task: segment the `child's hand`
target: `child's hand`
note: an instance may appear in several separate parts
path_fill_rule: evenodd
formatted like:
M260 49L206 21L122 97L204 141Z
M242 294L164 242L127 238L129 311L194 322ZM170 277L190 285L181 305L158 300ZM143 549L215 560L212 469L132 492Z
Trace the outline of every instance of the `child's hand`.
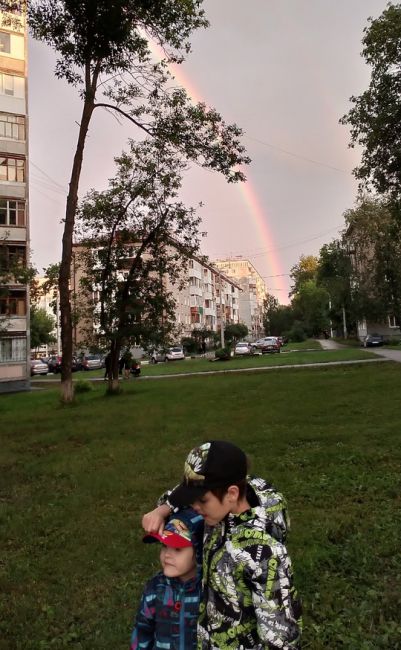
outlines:
M145 532L149 533L154 532L162 534L165 524L165 519L169 516L171 512L170 508L166 503L157 507L153 510L143 516L142 523Z

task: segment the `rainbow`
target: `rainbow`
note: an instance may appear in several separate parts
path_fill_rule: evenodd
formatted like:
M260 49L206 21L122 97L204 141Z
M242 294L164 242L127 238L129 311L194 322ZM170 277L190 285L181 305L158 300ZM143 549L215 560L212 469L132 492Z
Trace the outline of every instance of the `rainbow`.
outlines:
M272 293L279 292L280 303L286 303L288 295L288 288L282 268L281 262L275 250L277 247L267 220L266 212L261 203L254 185L250 179L248 169L247 172L247 180L241 183L237 183L235 186L241 195L243 202L252 221L257 230L261 242L263 246L269 252L266 256L267 263L276 286L274 290L270 290ZM177 81L186 91L189 96L196 102L205 102L199 91L195 87L193 83L184 72L181 66L169 62L168 67L172 75ZM149 47L154 57L159 60L165 57L163 50L155 42L149 41Z

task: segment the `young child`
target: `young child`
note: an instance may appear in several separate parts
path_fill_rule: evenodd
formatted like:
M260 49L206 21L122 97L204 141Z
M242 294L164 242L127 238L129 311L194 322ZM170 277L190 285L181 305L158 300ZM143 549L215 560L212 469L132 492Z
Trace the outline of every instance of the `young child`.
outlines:
M158 508L144 516L143 523L146 531L158 530L164 516L174 507L189 504L205 518L205 529L203 559L203 594L198 625L198 650L237 650L241 649L296 650L300 649L301 608L293 584L291 562L284 544L287 526L284 498L262 479L247 478L247 460L243 451L231 443L223 441L210 441L192 450L185 461L183 482L162 500Z
M201 591L201 576L202 546L204 523L203 518L189 507L170 516L162 532L152 532L144 537L144 542L161 542L160 561L163 569L146 584L140 604L131 640L131 650L151 650L155 649L172 650L195 650L197 643L197 624Z

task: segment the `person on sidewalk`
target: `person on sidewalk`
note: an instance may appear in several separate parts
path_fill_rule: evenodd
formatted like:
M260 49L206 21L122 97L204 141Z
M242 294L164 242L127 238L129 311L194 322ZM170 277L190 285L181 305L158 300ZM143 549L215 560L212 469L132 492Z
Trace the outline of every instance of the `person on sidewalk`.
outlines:
M166 515L175 507L190 504L205 520L203 567L203 593L198 624L198 650L237 650L241 649L300 650L301 607L293 582L291 561L284 543L286 536L288 520L284 499L273 487L262 479L247 477L247 461L245 453L234 444L224 441L209 441L192 450L185 461L183 482L170 493L163 494L157 508L143 517L143 527L149 532L159 530Z
M131 650L149 650L167 648L171 650L196 650L197 642L197 623L201 592L201 579L202 545L204 522L202 517L190 508L186 508L171 516L161 532L152 532L144 537L145 542L161 542L160 559L162 570L147 583L142 596L131 639Z

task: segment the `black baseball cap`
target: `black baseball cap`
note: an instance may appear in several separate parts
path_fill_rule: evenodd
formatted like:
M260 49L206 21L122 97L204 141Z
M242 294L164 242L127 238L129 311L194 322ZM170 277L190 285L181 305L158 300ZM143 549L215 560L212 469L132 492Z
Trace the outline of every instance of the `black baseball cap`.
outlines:
M169 497L169 502L175 507L189 505L204 495L207 491L217 488L236 484L245 479L247 474L247 459L245 454L238 446L226 441L209 441L191 450L185 462L184 469L184 478L181 484L175 488Z

